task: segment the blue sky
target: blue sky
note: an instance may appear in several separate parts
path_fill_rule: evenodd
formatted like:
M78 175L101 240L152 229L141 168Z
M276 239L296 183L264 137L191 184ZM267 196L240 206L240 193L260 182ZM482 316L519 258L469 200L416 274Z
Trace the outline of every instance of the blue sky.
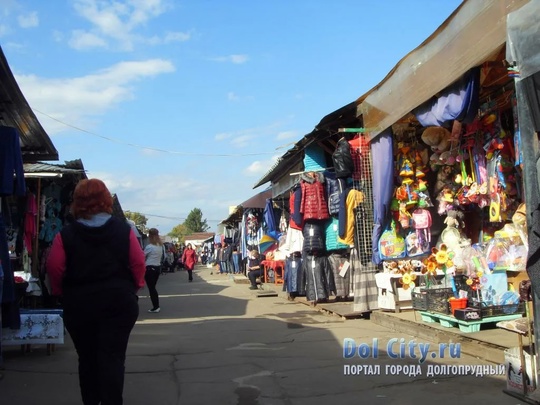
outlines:
M218 223L227 217L230 205L234 207L269 186L253 187L279 157L313 128L327 114L353 101L380 82L399 60L425 40L460 4L461 0L396 0L378 1L356 0L277 0L273 1L233 0L0 0L0 43L21 90L59 152L59 163L81 158L89 176L103 179L113 193L117 194L124 210L141 212L148 217L148 226L156 226L163 235L183 221L193 208L200 208L214 232Z

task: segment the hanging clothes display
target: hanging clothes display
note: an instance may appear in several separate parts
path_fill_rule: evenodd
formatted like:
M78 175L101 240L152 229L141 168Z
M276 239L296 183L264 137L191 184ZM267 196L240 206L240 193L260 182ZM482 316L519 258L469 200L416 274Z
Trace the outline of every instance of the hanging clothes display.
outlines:
M336 292L333 273L326 256L317 256L309 254L303 255L302 264L302 282L301 284L305 291L301 291L302 295L305 295L308 301L319 302L326 300L330 297L331 294Z
M338 241L339 224L339 220L335 217L331 217L331 219L326 222L325 229L325 246L327 251L331 251L347 249L349 246L345 244Z
M24 174L23 163L20 144L20 137L17 129L12 127L4 126L0 126L0 196L9 196L11 195L24 196L26 192L26 188Z
M42 223L39 235L39 239L47 243L51 243L56 235L58 233L62 230L63 222L61 216L63 212L61 199L62 191L62 187L59 185L52 182L43 191L41 200L40 215L40 219Z
M304 220L324 220L329 218L328 208L325 195L324 185L324 177L322 173L314 172L309 172L301 175L301 187L302 193L300 211L302 214Z
M263 210L254 208L244 211L241 224L240 237L240 247L243 258L246 258L251 250L258 250L258 245L259 241L263 235L262 226L262 218Z
M321 221L309 221L305 223L303 231L303 251L308 253L312 253L316 252L320 253L325 251L326 246L324 238L324 230L323 225Z
M349 297L350 293L350 277L351 271L350 269L346 270L344 274L342 274L343 267L348 260L348 255L340 253L332 252L328 257L328 261L332 270L334 277L334 281L336 289L336 297L344 299Z
M32 254L34 241L37 233L37 218L38 212L37 201L36 197L33 193L29 192L27 196L26 210L24 224L24 244L29 254Z
M345 179L336 177L335 173L329 171L325 171L324 173L326 193L328 202L328 211L331 216L338 217L343 193L346 187Z
M356 249L352 249L350 256L351 269L353 276L353 281L354 303L353 307L355 312L368 312L378 308L378 291L376 283L375 275L378 271L375 265L370 264L364 265L360 259L360 255Z
M303 226L304 219L302 214L300 210L302 199L302 192L300 184L298 182L292 189L290 193L290 197L289 201L290 207L290 211L289 226L294 229L302 230Z
M357 206L364 201L364 192L354 189L350 189L344 193L339 215L339 231L338 242L348 245L353 245L354 239L355 216L354 211Z
M280 239L281 233L278 227L278 223L276 220L276 214L273 203L272 199L267 199L265 205L263 213L263 219L264 233L269 236L276 240Z
M297 254L293 254L286 259L285 263L284 286L284 290L288 293L296 295L302 290L301 284L303 279L302 274L302 259L301 255Z

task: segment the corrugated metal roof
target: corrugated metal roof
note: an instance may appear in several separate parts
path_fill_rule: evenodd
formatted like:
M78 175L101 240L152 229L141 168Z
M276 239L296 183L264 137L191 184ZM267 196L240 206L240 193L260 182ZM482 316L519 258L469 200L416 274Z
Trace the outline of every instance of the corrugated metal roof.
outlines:
M34 162L42 160L51 161L58 160L58 153L51 140L29 106L14 77L3 52L0 46L0 124L16 128L19 133L23 162Z
M358 126L359 119L356 115L356 102L351 102L322 118L313 131L306 135L282 156L278 160L266 174L252 188L256 188L268 182L279 178L297 164L299 160L303 160L303 155L305 148L311 144L328 138L334 136L339 128L346 127L353 125Z
M244 210L253 209L262 209L265 207L267 199L272 198L272 189L268 188L246 200L234 208L227 218L219 223L228 225L237 223L241 221Z
M34 163L23 163L24 173L51 173L74 174L83 174L86 178L86 174L83 168L79 168L70 167L66 165L54 164L39 162Z

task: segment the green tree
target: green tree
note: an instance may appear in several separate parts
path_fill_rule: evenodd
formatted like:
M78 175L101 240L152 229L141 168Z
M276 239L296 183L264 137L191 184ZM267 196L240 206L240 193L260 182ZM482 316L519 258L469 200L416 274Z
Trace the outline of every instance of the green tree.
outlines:
M183 244L185 239L185 236L190 234L191 233L186 227L184 224L180 224L176 226L168 233L168 236L170 236L173 238L178 238L178 242L179 244Z
M140 228L146 233L147 229L146 227L148 220L145 215L142 214L137 212L125 211L124 214L125 215L127 219L132 220L135 224L136 226Z
M206 232L209 228L206 219L203 219L203 213L199 208L195 208L191 210L184 222L185 227L192 233L199 232Z

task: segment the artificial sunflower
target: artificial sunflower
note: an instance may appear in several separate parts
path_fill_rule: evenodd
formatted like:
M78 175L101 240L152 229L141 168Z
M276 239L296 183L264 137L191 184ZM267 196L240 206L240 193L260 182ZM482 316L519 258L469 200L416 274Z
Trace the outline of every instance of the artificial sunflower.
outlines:
M411 272L405 272L399 281L402 286L403 289L406 290L410 289L414 289L415 287L416 274Z
M434 256L430 255L426 260L424 264L426 266L422 269L423 273L423 274L436 275L437 273L438 265L436 260Z
M433 247L432 250L432 254L428 260L433 257L437 264L437 268L439 268L444 271L449 268L453 267L453 262L452 260L454 256L454 252L448 250L446 244L441 244L439 248Z

